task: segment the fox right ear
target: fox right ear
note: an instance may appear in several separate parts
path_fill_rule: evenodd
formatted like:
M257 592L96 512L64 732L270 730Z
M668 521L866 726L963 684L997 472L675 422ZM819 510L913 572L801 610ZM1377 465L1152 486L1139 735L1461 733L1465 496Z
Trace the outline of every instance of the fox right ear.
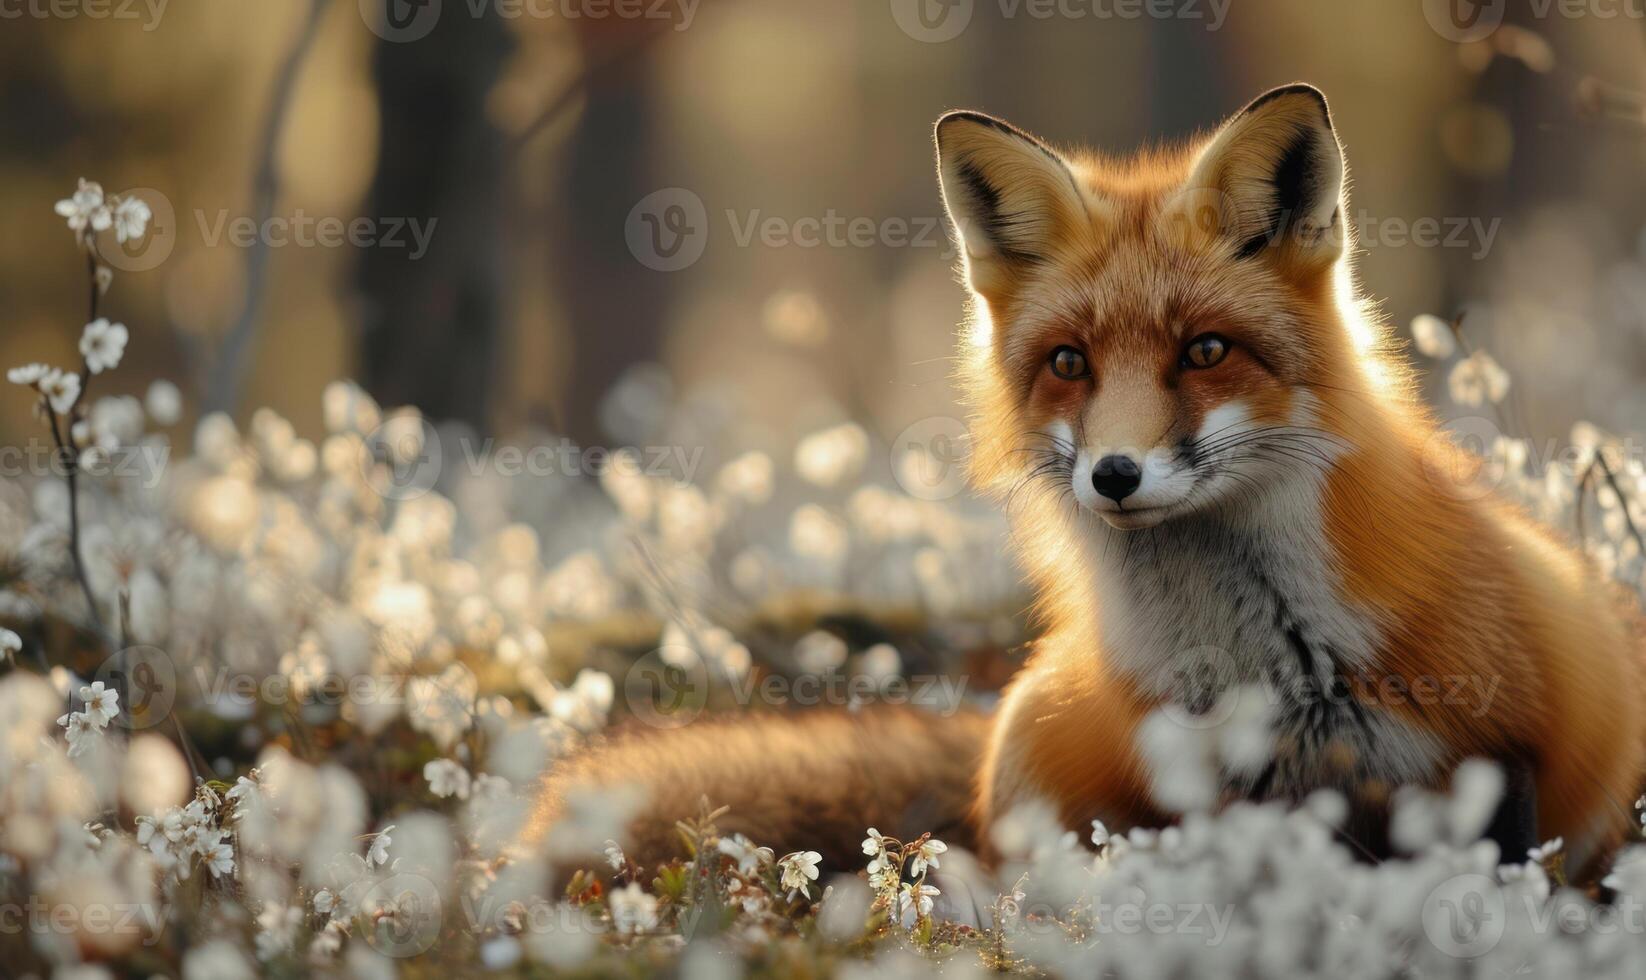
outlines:
M939 118L935 130L941 190L956 239L964 249L966 274L972 289L987 300L1001 297L1024 270L1047 257L1085 212L1085 204L1068 163L1040 140L998 119L976 112L955 110Z

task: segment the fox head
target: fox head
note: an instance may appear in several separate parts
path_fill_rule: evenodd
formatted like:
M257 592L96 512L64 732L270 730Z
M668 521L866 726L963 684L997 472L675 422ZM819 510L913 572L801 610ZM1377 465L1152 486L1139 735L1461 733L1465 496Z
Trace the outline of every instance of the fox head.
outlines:
M1364 390L1370 354L1354 336L1358 321L1345 255L1350 245L1343 155L1323 94L1301 83L1271 91L1252 102L1209 137L1179 149L1149 152L1127 161L1064 153L1004 122L973 111L950 112L935 125L942 192L974 300L962 358L963 381L974 410L972 469L982 486L1004 492L1033 483L1120 529L1142 529L1244 498L1283 478L1288 465L1326 451L1312 441L1338 427L1345 394Z

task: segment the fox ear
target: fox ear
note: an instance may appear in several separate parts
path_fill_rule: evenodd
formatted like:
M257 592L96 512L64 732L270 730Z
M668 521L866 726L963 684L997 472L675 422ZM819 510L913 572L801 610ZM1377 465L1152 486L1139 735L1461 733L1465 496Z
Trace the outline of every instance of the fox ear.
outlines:
M964 248L967 277L972 288L986 299L997 297L1010 288L1017 274L1048 257L1086 212L1069 163L1040 140L1000 120L972 111L953 111L939 118L935 131L942 195L957 240Z
M1344 160L1324 95L1310 84L1295 84L1275 89L1254 100L1220 129L1195 159L1183 196L1193 201L1199 215L1215 214L1215 224L1196 220L1195 225L1212 229L1234 243L1240 257L1252 257L1274 246L1305 262L1332 262L1342 254L1345 239L1343 210Z

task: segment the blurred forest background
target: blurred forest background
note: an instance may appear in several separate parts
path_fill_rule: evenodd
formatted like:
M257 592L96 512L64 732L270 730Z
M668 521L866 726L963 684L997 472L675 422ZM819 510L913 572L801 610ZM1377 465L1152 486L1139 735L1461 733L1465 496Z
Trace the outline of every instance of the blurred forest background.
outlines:
M1357 218L1438 221L1444 241L1422 245L1369 234L1361 275L1394 322L1470 309L1465 332L1494 351L1516 379L1513 408L1530 436L1559 436L1580 416L1624 432L1646 428L1646 197L1639 193L1646 143L1637 91L1646 90L1646 24L1619 1L1580 17L1513 0L1501 29L1467 44L1435 27L1423 0L1347 3L1306 0L1176 0L1170 17L1120 16L1126 2L1069 0L1059 13L1025 0L977 0L957 37L910 29L904 0L647 0L632 7L588 0L123 0L61 7L17 0L0 20L0 225L0 363L70 362L83 315L83 271L52 207L81 175L155 203L158 251L133 257L104 308L133 329L125 367L102 392L140 393L157 376L182 385L190 418L219 407L242 419L266 404L313 434L327 381L352 376L385 405L411 404L485 434L563 433L585 444L618 445L656 438L659 417L686 403L697 430L669 438L706 447L791 446L801 434L851 418L885 441L915 420L953 412L947 360L963 300L941 228L929 127L945 108L980 107L1062 144L1121 151L1211 126L1270 85L1308 79L1328 92L1348 155ZM636 205L669 187L703 203L702 258L672 272L636 257ZM233 239L236 220L301 217L370 221L379 245L252 244ZM750 221L872 221L869 242L741 241ZM0 442L34 434L23 412L0 413ZM410 230L430 232L422 255Z

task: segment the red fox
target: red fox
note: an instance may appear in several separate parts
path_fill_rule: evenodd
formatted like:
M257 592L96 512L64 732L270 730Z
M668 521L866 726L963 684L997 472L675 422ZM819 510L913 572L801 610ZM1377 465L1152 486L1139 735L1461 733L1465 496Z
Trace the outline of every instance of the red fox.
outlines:
M971 472L978 486L1006 500L1018 551L1035 583L1046 631L993 714L943 717L908 709L760 717L616 739L566 762L549 775L531 834L551 837L567 795L579 787L639 781L652 793L634 826L631 855L653 861L673 853L672 821L695 813L700 797L732 807L724 823L773 848L819 850L831 865L854 867L865 827L945 832L988 855L990 824L1031 798L1052 804L1070 828L1164 824L1136 738L1141 720L1167 702L1202 712L1226 689L1266 686L1273 756L1260 770L1219 773L1222 799L1297 800L1322 787L1343 792L1353 814L1345 831L1362 850L1381 854L1391 792L1404 784L1440 788L1463 759L1484 756L1505 766L1507 793L1491 829L1511 861L1541 838L1565 837L1570 869L1591 865L1625 837L1646 760L1643 628L1634 601L1517 508L1457 480L1469 465L1418 401L1410 377L1354 283L1342 150L1323 94L1299 83L1263 94L1204 140L1127 159L1063 153L1009 124L973 111L948 112L935 125L940 184L973 300L962 338L962 385L974 414Z

